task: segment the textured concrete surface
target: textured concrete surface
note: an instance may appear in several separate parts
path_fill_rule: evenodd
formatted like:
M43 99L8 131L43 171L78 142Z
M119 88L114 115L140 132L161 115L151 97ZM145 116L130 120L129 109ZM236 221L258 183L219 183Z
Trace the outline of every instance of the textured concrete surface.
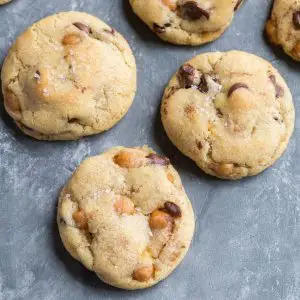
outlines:
M87 138L77 142L38 142L20 133L5 113L1 104L0 119L0 300L23 299L39 300L90 299L231 299L295 300L300 299L300 93L300 65L286 57L282 52L269 47L263 36L262 31L270 10L271 0L247 0L237 15L232 25L223 37L217 41L203 47L190 48L173 46L160 41L132 13L126 0L13 0L10 4L0 7L0 61L4 59L6 52L18 34L35 21L50 14L63 10L80 10L92 13L118 29L128 40L136 56L139 78L138 92L132 109L121 123L105 134ZM94 155L116 145L132 146L148 144L158 151L171 157L173 163L180 173L195 210L197 221L196 232L190 252L179 268L166 280L152 289L135 292L120 291L104 284L69 256L63 247L58 235L55 219L57 199L60 189L77 165L88 155ZM202 51L241 49L257 54L271 61L280 71L287 81L293 93L298 116L295 133L284 156L276 165L259 176L237 182L222 181L206 176L172 146L162 128L158 113L163 90L170 77L184 61Z

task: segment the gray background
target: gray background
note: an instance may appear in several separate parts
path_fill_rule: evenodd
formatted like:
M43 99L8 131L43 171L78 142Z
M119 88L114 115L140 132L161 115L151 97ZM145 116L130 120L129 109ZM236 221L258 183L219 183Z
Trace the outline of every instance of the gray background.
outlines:
M271 61L280 71L287 81L293 93L297 112L300 116L300 65L290 59L280 51L269 47L262 34L265 21L269 15L271 0L247 0L236 16L230 28L219 40L208 45L194 48L173 46L159 40L131 11L127 0L15 0L0 8L0 59L2 63L9 47L18 35L33 22L50 14L63 10L80 10L94 14L123 33L133 49L137 61L139 82L134 104L125 119L107 133L72 142L38 142L20 133L1 107L0 114L0 300L21 299L183 299L278 299L293 300L300 299L300 122L298 117L295 133L284 156L273 167L256 177L235 182L221 181L205 175L189 160L173 147L167 138L159 119L159 105L164 88L170 77L183 62L197 54L208 51L239 49L257 54ZM167 280L148 290L133 292L121 291L105 285L92 273L87 271L65 251L59 237L55 221L57 199L60 189L77 165L87 156L94 155L116 145L130 146L148 144L159 152L169 156L181 175L188 194L193 204L197 219L195 236L190 251L182 264Z

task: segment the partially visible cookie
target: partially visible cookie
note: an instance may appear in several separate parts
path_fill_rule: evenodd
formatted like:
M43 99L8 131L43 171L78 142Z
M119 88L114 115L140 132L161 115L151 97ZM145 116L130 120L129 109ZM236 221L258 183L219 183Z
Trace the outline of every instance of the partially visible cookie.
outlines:
M0 5L6 4L7 3L13 0L0 0Z
M231 22L235 12L241 4L243 0L210 0L204 1L196 0L192 1L184 0L130 0L130 3L135 13L162 39L175 44L194 45L200 45L215 40L224 32Z
M292 96L284 80L275 68L268 62L258 57L248 53L235 51L224 53L210 53L202 54L189 61L181 67L171 80L165 91L161 109L162 121L169 138L180 151L195 161L202 170L211 175L226 179L238 179L242 177L256 175L273 164L282 154L286 148L293 131L295 115Z
M185 192L178 174L166 157L161 157L147 147L137 148L130 148L116 147L101 155L89 158L80 165L64 188L60 196L58 208L57 219L60 235L66 248L74 258L82 262L89 270L93 271L105 282L113 286L125 289L140 289L150 287L168 276L181 262L188 250L194 232L194 216L191 204Z
M269 39L271 43L282 46L285 52L295 60L300 61L300 0L275 0L271 16L266 25L266 31Z
M97 18L82 12L64 12L46 18L34 24L20 36L10 50L3 67L1 76L5 108L21 130L34 138L45 140L68 140L77 139L83 136L99 133L112 127L125 115L132 103L136 89L136 69L135 60L129 46L123 37L116 31Z

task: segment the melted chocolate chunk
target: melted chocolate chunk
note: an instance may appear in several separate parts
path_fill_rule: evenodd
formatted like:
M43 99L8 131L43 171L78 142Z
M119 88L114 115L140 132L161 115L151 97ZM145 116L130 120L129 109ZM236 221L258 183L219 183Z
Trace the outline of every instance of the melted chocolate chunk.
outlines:
M190 88L194 84L196 77L196 69L192 66L188 64L184 65L179 69L179 71L180 77L184 87L186 88Z
M154 22L153 27L154 32L161 34L166 32L166 28L165 26L161 26L155 23Z
M182 216L181 211L178 205L172 202L168 202L170 201L164 203L164 209L173 217L177 218Z
M198 90L203 93L208 93L209 89L207 81L204 74L203 76L202 74L199 85L198 86Z
M163 166L166 166L170 164L170 160L166 157L160 156L156 154L155 154L152 153L145 157L148 158L151 162L151 164L159 165Z
M249 89L247 85L243 83L234 83L236 84L232 85L228 92L228 97L229 97L238 89L242 88Z
M185 3L180 7L180 8L182 15L187 18L193 20L197 20L201 18L201 17L205 17L208 21L210 17L210 12L200 7L199 6L197 2L193 1L189 1Z
M296 11L295 13L294 11L293 17L293 21L294 25L297 30L300 30L300 11Z
M76 22L72 24L80 30L86 33L86 34L90 34L91 32L91 31L90 27L84 24L79 22Z
M275 75L271 75L270 77L269 75L269 78L273 84L275 88L276 96L276 98L280 98L284 96L284 91L282 87L278 85L276 79Z

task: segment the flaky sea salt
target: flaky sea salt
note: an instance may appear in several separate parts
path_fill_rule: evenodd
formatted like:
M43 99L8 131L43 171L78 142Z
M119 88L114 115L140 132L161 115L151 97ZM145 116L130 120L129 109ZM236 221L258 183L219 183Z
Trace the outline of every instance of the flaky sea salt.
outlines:
M50 95L48 88L44 88L43 90L43 94L46 98L47 97Z

